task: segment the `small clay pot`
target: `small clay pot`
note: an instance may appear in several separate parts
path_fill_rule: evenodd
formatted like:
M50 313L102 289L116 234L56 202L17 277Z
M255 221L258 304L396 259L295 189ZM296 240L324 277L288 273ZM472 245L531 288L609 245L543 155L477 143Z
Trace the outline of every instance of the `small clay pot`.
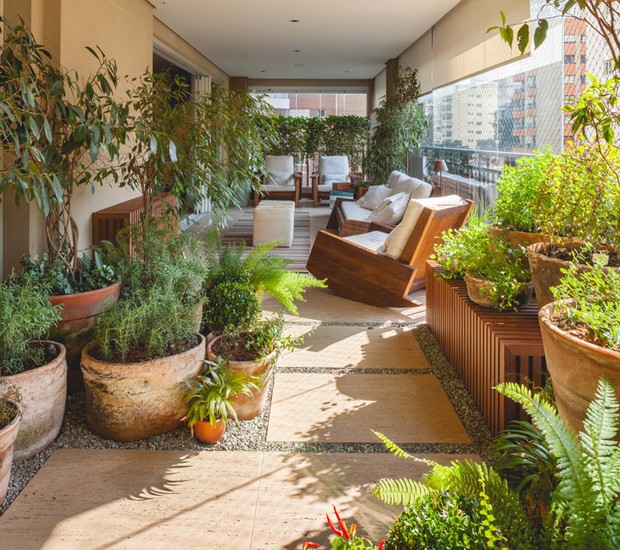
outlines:
M209 421L198 421L193 427L195 437L202 443L209 444L217 443L223 435L225 431L225 425L221 419L218 419L213 427Z

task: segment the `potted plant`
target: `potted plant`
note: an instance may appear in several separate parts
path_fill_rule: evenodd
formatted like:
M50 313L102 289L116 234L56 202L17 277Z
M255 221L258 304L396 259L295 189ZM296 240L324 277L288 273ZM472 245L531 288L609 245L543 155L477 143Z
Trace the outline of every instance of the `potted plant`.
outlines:
M616 395L620 397L620 273L604 268L601 262L596 262L588 271L572 261L560 283L553 291L556 300L540 309L539 316L547 366L552 382L559 414L578 431L582 429L588 403L592 401L596 392L597 382L603 375L607 377L616 391Z
M177 428L186 412L177 388L185 379L198 373L205 351L204 337L198 333L197 311L201 305L201 284L205 274L205 262L193 256L184 244L186 237L178 236L150 227L145 240L135 243L136 253L133 259L126 258L123 273L124 286L123 297L114 307L97 318L94 329L95 337L83 350L81 365L85 384L87 422L90 430L102 437L119 441L135 441Z
M54 337L60 339L74 331L82 331L91 317L108 308L118 299L119 286L115 276L101 266L97 257L92 267L78 257L79 231L72 214L73 197L79 188L103 183L116 175L112 164L124 140L128 106L114 99L118 80L116 63L98 50L87 48L97 61L97 69L85 78L58 65L23 25L13 27L4 21L6 31L0 63L3 91L0 101L0 108L5 114L0 120L0 153L12 161L4 163L0 175L0 194L8 188L14 189L16 201L35 202L45 216L45 233L48 252L41 261L35 258L36 270L43 266L53 272L52 277L62 279L63 283L51 288L53 302L62 305L62 324ZM79 342L80 336L75 336L66 340L78 364L80 348L74 349L72 339ZM106 157L106 162L101 161L102 152Z
M65 409L67 368L64 345L58 343L41 340L60 317L59 307L51 305L47 297L48 289L37 279L25 273L18 278L14 275L0 284L0 396L9 398L19 403L22 413L21 427L15 445L15 460L22 460L35 455L54 441L61 429Z
M4 501L8 491L8 487L13 459L14 449L14 444L18 433L21 416L20 409L14 402L0 397L0 506Z
M258 389L253 377L241 372L231 369L220 361L216 362L205 360L200 374L189 381L182 395L187 404L187 411L184 419L187 423L192 435L202 442L210 444L216 443L224 434L225 428L230 419L239 420L233 405L240 395L251 395L252 391Z
M508 309L517 309L528 304L532 296L532 287L524 249L519 246L513 247L505 240L492 231L482 218L471 215L466 226L456 231L451 230L443 234L443 243L435 247L435 255L442 268L441 276L445 278L464 278L469 298L475 303L483 307L501 310Z
M517 160L517 166L504 166L502 173L497 183L498 196L494 203L493 219L495 227L507 239L512 247L525 246L548 239L540 230L536 214L541 187L546 184L546 176L548 168L553 156L552 151L548 148L543 151L537 151L533 157L523 157Z

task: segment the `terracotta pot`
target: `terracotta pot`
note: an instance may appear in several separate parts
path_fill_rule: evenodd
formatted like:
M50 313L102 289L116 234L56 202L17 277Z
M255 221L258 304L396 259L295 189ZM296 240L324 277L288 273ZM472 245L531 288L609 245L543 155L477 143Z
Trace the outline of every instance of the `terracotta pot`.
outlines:
M536 243L549 241L549 236L541 233L526 232L520 231L504 230L494 225L491 230L494 234L506 240L512 248L519 246L526 248L531 245Z
M468 295L471 301L480 306L486 308L496 310L500 309L498 304L492 301L489 297L489 290L493 284L489 281L477 278L466 274L464 278ZM533 294L533 287L532 283L523 283L520 293L515 298L517 304L517 308L521 308L529 305Z
M22 412L22 421L15 445L14 458L17 461L28 459L43 450L55 440L61 429L65 410L67 387L67 366L65 348L62 344L54 342L44 341L43 344L51 344L60 349L57 357L43 366L14 375L0 377L0 397L5 396L18 401Z
M63 343L66 347L68 370L68 390L71 394L83 391L84 387L80 366L81 353L83 348L93 338L92 329L96 316L112 308L118 302L122 283L118 282L106 287L86 292L69 295L53 296L48 297L52 305L62 305L61 319L50 333L51 339Z
M212 444L217 443L223 435L225 431L225 426L222 420L218 419L213 427L209 421L198 421L193 427L195 436L201 443Z
M538 303L540 307L549 304L555 300L550 289L558 285L563 277L562 269L568 269L570 263L564 260L553 258L544 254L549 243L536 243L528 247L527 250L532 275L532 279L534 286ZM582 265L579 270L584 271L590 270L590 266ZM620 268L611 267L615 270L620 274Z
M620 353L595 345L575 337L557 327L552 320L557 303L553 302L543 307L538 314L545 353L547 368L550 373L559 415L577 431L581 431L589 403L593 400L600 377L605 374L615 387L616 395L620 400Z
M0 429L0 505L4 502L8 491L8 487L13 459L14 453L14 445L19 429L21 418L21 413L19 407L11 401L9 401L18 411L14 419L6 426Z
M97 359L90 354L93 342L83 349L81 366L85 383L87 423L91 432L104 438L122 442L132 442L174 430L181 424L181 419L185 414L187 408L180 395L181 384L188 378L196 375L200 370L205 353L205 339L199 334L200 343L191 349L179 354L138 363L111 363Z
M275 354L273 354L259 361L236 361L230 358L229 363L230 368L259 378L257 385L260 390L253 390L251 395L240 395L235 398L233 406L239 420L249 420L259 415L263 410L266 400L272 372L272 365ZM217 343L226 335L221 335L216 337L207 344L207 358L212 361L216 361L218 357L213 350L214 346L217 347Z

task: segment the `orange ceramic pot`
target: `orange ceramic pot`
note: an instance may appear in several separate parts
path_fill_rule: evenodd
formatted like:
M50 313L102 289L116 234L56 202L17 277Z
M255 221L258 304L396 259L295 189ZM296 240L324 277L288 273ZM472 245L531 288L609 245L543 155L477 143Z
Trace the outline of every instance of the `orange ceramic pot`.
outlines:
M218 419L213 427L209 421L198 421L193 427L195 437L201 442L207 444L213 444L219 441L219 440L223 435L225 431L225 425L221 419Z

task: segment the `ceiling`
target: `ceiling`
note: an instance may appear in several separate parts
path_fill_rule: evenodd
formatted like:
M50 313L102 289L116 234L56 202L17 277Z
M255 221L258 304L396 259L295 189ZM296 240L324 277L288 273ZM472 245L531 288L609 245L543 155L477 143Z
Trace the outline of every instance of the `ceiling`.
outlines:
M250 78L335 79L367 79L375 77L383 68L387 60L398 56L410 45L459 2L459 0L210 0L150 0L155 7L155 16L182 37L230 76L245 76Z

